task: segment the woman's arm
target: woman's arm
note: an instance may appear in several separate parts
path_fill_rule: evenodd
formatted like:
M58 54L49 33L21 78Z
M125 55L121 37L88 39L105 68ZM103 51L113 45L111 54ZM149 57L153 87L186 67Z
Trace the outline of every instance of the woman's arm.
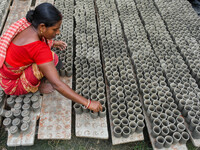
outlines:
M72 100L77 103L79 103L85 106L87 106L88 100L82 96L74 92L70 87L60 80L59 75L55 67L53 62L50 62L46 63L38 65L39 68L44 75L52 85L54 89L55 89L64 96ZM90 107L88 108L96 112L102 110L102 108L101 104L97 101L92 101Z

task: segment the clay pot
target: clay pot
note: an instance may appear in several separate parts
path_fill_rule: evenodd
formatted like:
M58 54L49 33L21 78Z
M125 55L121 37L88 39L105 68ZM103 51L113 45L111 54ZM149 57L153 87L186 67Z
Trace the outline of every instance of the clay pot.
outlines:
M22 106L20 103L16 103L14 106L15 109L21 110Z
M99 111L99 115L101 119L102 118L106 116L106 111L107 113L106 108L105 106L102 106L102 111Z
M32 103L37 102L39 99L40 98L36 95L33 95L31 98Z
M136 132L139 133L143 131L144 126L145 126L143 121L138 121L137 124Z
M122 133L122 128L120 126L116 126L115 128L114 126L113 134L114 132L114 136L118 138L121 137Z
M193 132L192 133L192 137L196 139L200 139L200 126L196 126Z
M180 141L181 144L186 144L186 143L189 139L189 134L186 132L182 132L181 135L182 135Z
M23 100L24 105L25 104L29 104L30 105L31 104L31 100L30 97L25 97Z
M15 99L15 103L22 103L23 99L24 98L18 97Z
M161 136L157 136L155 142L155 147L159 149L163 148L165 142L165 138L164 138Z
M98 112L93 112L95 111L90 110L90 114L91 118L95 119L98 118Z
M21 125L21 120L18 118L14 118L16 119L12 120L12 124L13 126L17 126L19 128Z
M29 124L27 123L23 123L20 128L22 132L27 132L29 128Z
M41 102L37 101L32 104L32 108L34 112L38 111L40 108L40 103Z
M15 117L21 119L22 118L21 114L21 110L16 109L13 114L14 116Z
M181 138L181 134L178 132L174 132L172 138L173 136L173 139L174 143L178 143L179 142Z
M10 133L14 135L15 134L19 133L19 128L16 126L11 126L9 129Z
M158 126L154 126L151 133L154 138L155 138L160 135L161 131L160 127Z
M121 126L121 120L117 118L116 118L112 121L115 128L115 126Z
M122 129L122 135L124 138L128 138L131 132L131 130L128 126L124 126Z
M10 108L13 108L15 104L15 101L13 97L9 97L8 99L7 97L7 103Z
M164 146L165 148L169 148L172 144L173 142L173 138L170 136L165 136L165 141Z
M129 124L129 128L131 129L131 133L134 133L137 127L137 125L135 121L130 121Z
M81 104L75 103L74 106L73 106L76 114L82 114L83 111L82 110Z
M3 125L7 128L9 128L11 126L12 122L13 121L9 118L5 118L3 121Z
M121 126L124 127L129 125L129 120L127 118L123 118L122 120L121 118Z
M5 117L8 118L13 119L14 117L12 111L8 111L5 113Z

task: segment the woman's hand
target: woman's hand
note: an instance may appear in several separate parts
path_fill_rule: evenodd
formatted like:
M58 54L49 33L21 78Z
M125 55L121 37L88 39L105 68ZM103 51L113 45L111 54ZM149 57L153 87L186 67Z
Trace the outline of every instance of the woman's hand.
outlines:
M96 101L91 101L91 103L89 107L89 109L94 111L95 112L102 111L102 106L100 102Z
M62 50L66 49L67 45L65 42L61 41L54 41L53 47L58 48L61 50Z

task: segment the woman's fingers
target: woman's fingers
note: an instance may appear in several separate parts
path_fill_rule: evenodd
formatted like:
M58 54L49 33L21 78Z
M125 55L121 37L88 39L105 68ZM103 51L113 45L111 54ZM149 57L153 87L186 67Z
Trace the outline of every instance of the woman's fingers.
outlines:
M62 41L55 41L54 44L55 47L61 49L59 50L63 50L66 49L67 45L68 44Z
M92 101L90 109L94 111L95 112L102 111L102 106L100 102L96 101Z

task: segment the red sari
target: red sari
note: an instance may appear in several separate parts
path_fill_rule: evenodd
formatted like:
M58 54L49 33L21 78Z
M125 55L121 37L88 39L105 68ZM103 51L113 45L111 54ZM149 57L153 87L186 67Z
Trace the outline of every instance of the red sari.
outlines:
M44 77L42 73L39 69L36 63L33 63L26 65L18 67L8 67L4 64L7 50L13 38L19 33L31 25L30 24L25 18L23 18L18 21L12 25L10 27L3 35L0 40L0 85L7 95L19 95L26 94L30 92L34 92L33 93L37 91L40 84L40 80ZM54 64L57 65L58 61L58 56L53 52L52 51L53 61L54 59ZM53 41L48 39L47 44L50 48L53 45Z

